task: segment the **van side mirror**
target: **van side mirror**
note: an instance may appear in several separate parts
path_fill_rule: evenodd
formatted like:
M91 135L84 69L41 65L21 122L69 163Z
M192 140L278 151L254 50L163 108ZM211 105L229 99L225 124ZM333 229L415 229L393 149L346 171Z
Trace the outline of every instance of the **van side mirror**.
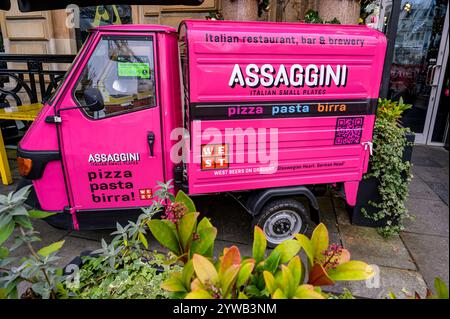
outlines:
M100 91L96 88L89 88L84 91L84 99L86 104L85 108L92 112L104 110L104 103L102 95Z

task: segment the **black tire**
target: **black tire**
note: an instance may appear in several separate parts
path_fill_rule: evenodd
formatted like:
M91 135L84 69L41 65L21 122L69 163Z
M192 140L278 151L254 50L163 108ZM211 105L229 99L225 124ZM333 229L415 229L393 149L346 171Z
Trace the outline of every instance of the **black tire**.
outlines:
M308 227L312 223L306 209L303 204L296 200L288 198L283 199L277 199L269 202L262 208L260 214L254 217L253 225L259 226L263 231L266 237L269 247L273 248L285 240L294 238L295 233L304 233L307 231Z

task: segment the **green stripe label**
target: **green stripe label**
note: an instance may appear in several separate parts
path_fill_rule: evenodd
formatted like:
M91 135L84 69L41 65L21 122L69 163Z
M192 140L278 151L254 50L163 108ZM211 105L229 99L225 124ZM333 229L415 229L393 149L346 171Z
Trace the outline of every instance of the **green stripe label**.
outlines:
M118 65L118 76L121 77L136 77L145 79L149 79L150 77L150 68L149 63L135 62L119 62Z

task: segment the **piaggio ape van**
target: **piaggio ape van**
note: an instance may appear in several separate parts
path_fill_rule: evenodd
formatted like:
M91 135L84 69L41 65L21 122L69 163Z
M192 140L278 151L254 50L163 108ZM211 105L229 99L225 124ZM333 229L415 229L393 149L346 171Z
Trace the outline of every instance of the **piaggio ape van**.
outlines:
M150 206L157 181L174 180L175 186L191 195L229 193L242 204L264 231L270 243L275 244L306 230L310 220L317 221L319 206L310 188L314 185L330 184L341 188L349 205L354 205L359 182L367 169L386 44L383 34L364 26L187 20L181 23L179 30L159 25L102 26L93 30L53 97L49 99L18 147L19 166L23 176L33 182L37 206L44 211L59 212L48 220L54 225L78 230L113 226L117 220L127 220L142 207ZM305 196L312 208L308 213L304 206L293 197Z

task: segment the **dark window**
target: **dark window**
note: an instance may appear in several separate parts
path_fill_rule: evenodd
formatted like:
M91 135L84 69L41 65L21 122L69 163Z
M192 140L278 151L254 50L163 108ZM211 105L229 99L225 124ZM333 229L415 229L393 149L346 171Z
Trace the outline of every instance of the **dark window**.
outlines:
M99 42L88 62L85 66L75 90L75 96L81 106L87 106L85 99L85 91L89 89L95 89L99 91L103 100L104 106L104 110L94 112L85 110L90 116L97 119L116 114L154 106L156 102L155 91L154 47L152 37L103 37Z
M88 30L93 27L108 25L113 25L128 24L132 23L132 9L130 5L98 5L100 6L79 7L79 28L76 29L76 39L78 49L84 43L88 36Z

